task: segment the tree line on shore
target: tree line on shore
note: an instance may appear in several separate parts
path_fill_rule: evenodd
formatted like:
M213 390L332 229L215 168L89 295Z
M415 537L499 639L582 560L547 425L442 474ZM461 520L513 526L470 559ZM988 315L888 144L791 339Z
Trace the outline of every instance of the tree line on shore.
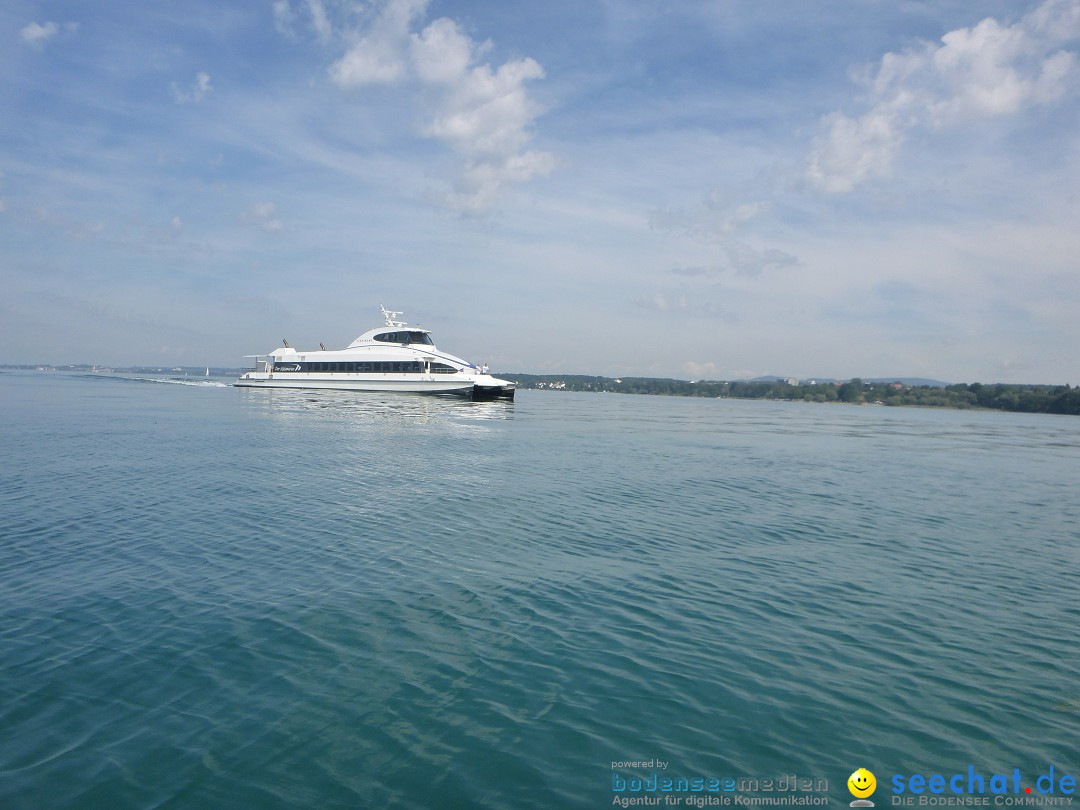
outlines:
M672 379L633 377L613 378L583 375L499 374L516 382L520 388L698 397L761 399L901 406L945 407L966 409L981 408L1020 412L1080 415L1080 387L1044 385L999 384L960 384L944 386L908 385L898 382L865 382L858 378L842 383L793 384L781 381L688 381Z

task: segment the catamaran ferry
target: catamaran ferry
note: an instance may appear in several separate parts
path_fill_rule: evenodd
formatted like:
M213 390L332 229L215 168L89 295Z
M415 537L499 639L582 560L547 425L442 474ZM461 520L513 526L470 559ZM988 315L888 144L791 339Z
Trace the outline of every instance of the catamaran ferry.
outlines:
M396 318L402 314L380 306L386 325L365 332L344 349L328 350L321 344L319 351L296 351L284 340L284 346L264 355L254 355L255 369L244 373L234 385L243 387L321 389L466 395L478 399L514 399L515 383L490 376L486 365L481 367L437 349L428 330L410 326Z

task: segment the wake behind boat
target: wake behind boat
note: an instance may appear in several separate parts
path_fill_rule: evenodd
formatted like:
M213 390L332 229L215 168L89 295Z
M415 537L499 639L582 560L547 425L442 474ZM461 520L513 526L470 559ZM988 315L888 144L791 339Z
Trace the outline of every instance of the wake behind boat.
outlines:
M298 351L287 345L266 355L254 355L255 369L244 373L234 385L242 387L388 391L464 395L479 399L514 399L515 383L490 376L486 366L480 367L437 349L428 330L410 326L395 319L401 314L380 306L386 325L365 332L347 347L340 350Z

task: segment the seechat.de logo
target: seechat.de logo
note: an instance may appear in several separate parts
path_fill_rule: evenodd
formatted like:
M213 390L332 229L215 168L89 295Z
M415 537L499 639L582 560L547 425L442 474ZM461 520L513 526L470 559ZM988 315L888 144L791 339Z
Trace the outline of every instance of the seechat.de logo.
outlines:
M850 807L874 807L874 803L867 798L874 793L876 786L876 779L873 773L864 768L860 768L851 774L847 782L848 790L857 799L850 803Z

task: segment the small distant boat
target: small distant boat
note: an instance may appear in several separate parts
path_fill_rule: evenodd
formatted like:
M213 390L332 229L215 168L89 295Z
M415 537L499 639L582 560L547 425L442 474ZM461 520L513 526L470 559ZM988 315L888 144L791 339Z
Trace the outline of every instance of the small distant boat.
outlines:
M244 373L234 385L242 387L325 389L387 392L391 391L464 395L479 399L514 399L515 383L490 376L486 365L481 367L437 349L428 330L410 326L396 318L403 313L380 307L386 324L367 331L343 349L308 351L296 351L284 340L284 346L266 355L254 355L255 369Z
M205 377L209 377L210 375L209 369L210 368L206 367Z

